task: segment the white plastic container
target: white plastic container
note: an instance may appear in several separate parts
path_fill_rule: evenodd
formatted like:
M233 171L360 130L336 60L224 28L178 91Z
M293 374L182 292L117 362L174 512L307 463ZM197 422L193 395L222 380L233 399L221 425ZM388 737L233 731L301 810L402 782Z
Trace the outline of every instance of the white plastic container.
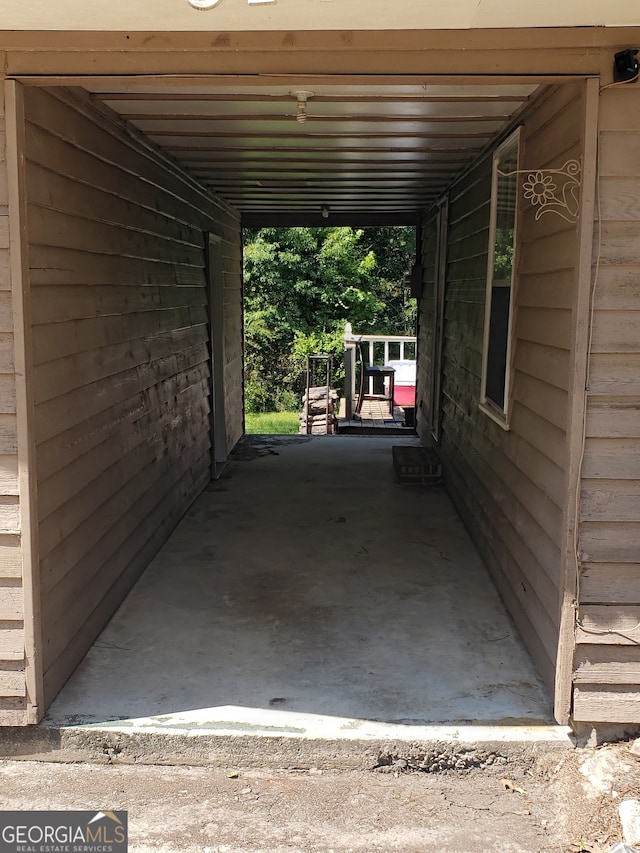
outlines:
M390 360L386 365L395 369L394 381L396 386L411 386L415 387L416 381L416 360Z
M395 405L405 409L405 415L407 407L415 407L416 367L416 362L413 360L390 360L387 365L395 369L394 378L395 387L394 396L394 401ZM388 387L387 380L385 380L385 389L388 394Z

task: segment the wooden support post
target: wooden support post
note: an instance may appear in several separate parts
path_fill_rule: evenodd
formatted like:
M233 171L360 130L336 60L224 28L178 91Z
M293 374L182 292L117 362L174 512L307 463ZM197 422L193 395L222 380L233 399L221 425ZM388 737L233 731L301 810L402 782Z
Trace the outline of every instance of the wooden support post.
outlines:
M344 340L345 356L345 386L344 390L345 398L345 418L350 421L353 417L355 392L355 367L356 339L353 334L351 324L347 323L345 330Z
M560 724L567 725L572 712L573 667L575 644L578 575L579 571L576 544L579 532L580 495L585 428L589 337L592 307L592 259L597 178L599 78L588 78L585 85L583 177L582 183L579 228L577 276L577 294L573 311L572 361L569 412L567 428L567 465L565 481L566 506L565 504L560 589L560 623L556 664L555 693L555 717Z
M208 232L206 247L210 336L211 404L211 465L212 479L218 479L227 464L228 454L226 404L225 367L225 350L224 335L225 331L224 288L221 248L221 237Z
M39 569L36 458L33 394L31 386L32 366L31 326L24 141L25 128L23 87L15 81L6 81L5 88L11 267L14 341L20 517L23 576L25 643L27 693L27 722L36 724L44 714L40 584Z

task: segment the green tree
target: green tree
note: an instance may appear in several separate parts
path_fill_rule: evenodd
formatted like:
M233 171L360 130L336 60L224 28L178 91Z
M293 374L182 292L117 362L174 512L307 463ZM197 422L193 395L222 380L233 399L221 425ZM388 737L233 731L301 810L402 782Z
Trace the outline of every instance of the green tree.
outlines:
M412 334L415 322L415 303L407 298L403 278L415 254L415 230L411 228L298 228L246 229L244 247L246 402L248 411L276 411L299 406L308 354L317 351L332 352L335 358L337 388L343 376L342 358L344 325L348 320L358 334Z

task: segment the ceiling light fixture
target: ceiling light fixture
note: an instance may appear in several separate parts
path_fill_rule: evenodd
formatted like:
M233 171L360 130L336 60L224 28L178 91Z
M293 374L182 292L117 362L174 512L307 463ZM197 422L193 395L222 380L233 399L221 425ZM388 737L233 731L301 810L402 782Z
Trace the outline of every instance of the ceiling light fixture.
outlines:
M297 109L296 120L300 123L306 122L307 118L307 100L314 95L314 92L306 90L298 90L290 93L297 101Z
M323 205L321 208L321 214L323 219L328 219L329 217L330 209L329 205Z

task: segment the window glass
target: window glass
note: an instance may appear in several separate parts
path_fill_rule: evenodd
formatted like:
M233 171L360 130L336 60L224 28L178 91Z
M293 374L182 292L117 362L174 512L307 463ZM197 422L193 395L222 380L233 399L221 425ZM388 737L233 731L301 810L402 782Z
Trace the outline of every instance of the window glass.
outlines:
M509 346L512 304L518 176L518 136L507 141L499 150L494 158L494 167L489 256L485 339L484 348L484 373L483 402L489 402L504 414L507 408Z

